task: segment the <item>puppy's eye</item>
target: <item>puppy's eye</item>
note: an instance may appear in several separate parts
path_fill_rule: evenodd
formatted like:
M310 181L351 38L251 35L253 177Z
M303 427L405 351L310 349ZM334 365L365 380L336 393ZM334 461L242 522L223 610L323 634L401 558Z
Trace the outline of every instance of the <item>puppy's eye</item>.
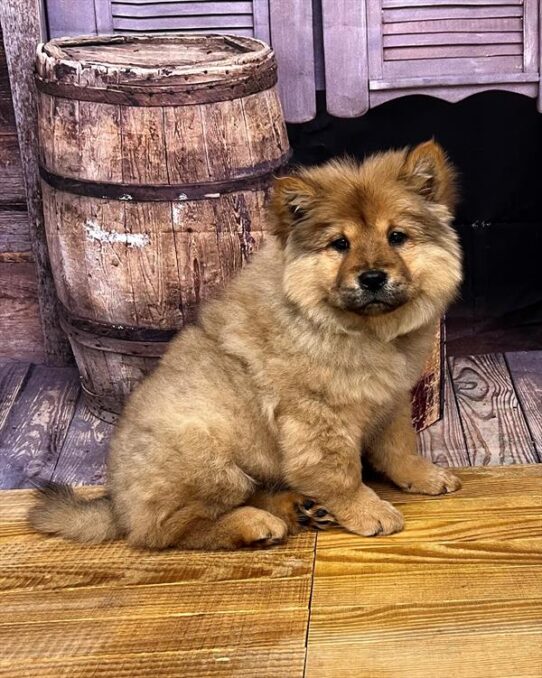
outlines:
M394 230L394 231L390 232L388 236L388 241L390 245L395 246L399 246L403 244L409 237L403 232Z
M305 217L306 216L306 212L300 205L290 204L289 203L288 208L292 217L294 221L298 221Z
M341 237L336 239L330 243L330 247L331 247L337 251L341 252L345 251L349 249L350 245L349 241L344 237Z

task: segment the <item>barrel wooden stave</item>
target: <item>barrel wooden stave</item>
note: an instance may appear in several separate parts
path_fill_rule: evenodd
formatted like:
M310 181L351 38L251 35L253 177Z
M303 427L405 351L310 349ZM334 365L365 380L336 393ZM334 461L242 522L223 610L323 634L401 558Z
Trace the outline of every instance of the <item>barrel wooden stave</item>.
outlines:
M166 64L168 58L178 58L178 40L189 43L188 52L202 58L201 37L160 38L165 54L155 49L156 39L120 36L111 38L57 40L40 49L37 64L37 78L45 222L57 292L64 311L64 325L70 338L89 403L96 413L118 412L125 395L152 369L165 346L165 337L194 319L200 302L215 295L247 260L265 237L264 205L271 174L285 162L290 147L274 82L277 73L271 50L260 41L212 36L209 43L213 59L224 47L227 57L209 65ZM129 335L146 330L159 333L149 345L127 340ZM108 59L120 61L116 64L98 63Z

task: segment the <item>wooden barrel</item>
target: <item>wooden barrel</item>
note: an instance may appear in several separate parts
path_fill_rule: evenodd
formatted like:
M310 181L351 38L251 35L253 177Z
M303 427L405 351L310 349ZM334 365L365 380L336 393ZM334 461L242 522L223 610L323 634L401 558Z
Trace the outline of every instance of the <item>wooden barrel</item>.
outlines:
M200 301L214 294L247 260L264 238L264 203L272 174L288 160L289 146L276 86L276 63L270 47L256 39L213 35L178 35L170 36L111 36L56 39L38 48L37 75L41 169L45 225L56 288L61 306L62 322L72 346L90 409L110 421L120 412L124 398L154 365L174 332L193 319Z

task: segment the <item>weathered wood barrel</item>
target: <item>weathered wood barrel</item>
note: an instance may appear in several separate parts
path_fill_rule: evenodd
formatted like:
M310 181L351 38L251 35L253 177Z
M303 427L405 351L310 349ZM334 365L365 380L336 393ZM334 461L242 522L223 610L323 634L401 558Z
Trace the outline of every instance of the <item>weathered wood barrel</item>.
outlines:
M174 332L193 319L200 301L214 294L246 261L264 238L264 203L272 174L288 160L289 146L276 86L276 65L273 52L265 43L251 38L211 35L176 35L172 36L110 36L56 39L38 48L37 73L41 169L45 226L64 330L69 335L89 407L100 417L111 420L120 412L124 398L154 365Z

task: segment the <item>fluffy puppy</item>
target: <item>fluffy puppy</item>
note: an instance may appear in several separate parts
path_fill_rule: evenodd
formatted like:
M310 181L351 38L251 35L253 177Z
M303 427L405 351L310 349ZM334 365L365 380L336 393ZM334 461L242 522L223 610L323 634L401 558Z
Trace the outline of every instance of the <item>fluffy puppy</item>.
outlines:
M128 402L111 444L106 496L85 502L65 488L48 488L33 507L30 519L36 529L93 544L123 536L133 545L151 548L224 549L277 543L298 530L300 508L318 518L326 509L343 528L364 536L394 533L404 526L400 512L362 483L362 452L377 469L406 491L433 494L455 491L461 485L454 475L417 455L410 413L410 391L419 377L431 346L435 324L457 292L461 276L460 248L451 223L455 196L453 171L441 148L432 141L414 148L374 155L361 165L351 161L337 161L276 180L269 209L273 236L217 300L204 304L197 323L183 330L173 341L155 372L140 385Z

